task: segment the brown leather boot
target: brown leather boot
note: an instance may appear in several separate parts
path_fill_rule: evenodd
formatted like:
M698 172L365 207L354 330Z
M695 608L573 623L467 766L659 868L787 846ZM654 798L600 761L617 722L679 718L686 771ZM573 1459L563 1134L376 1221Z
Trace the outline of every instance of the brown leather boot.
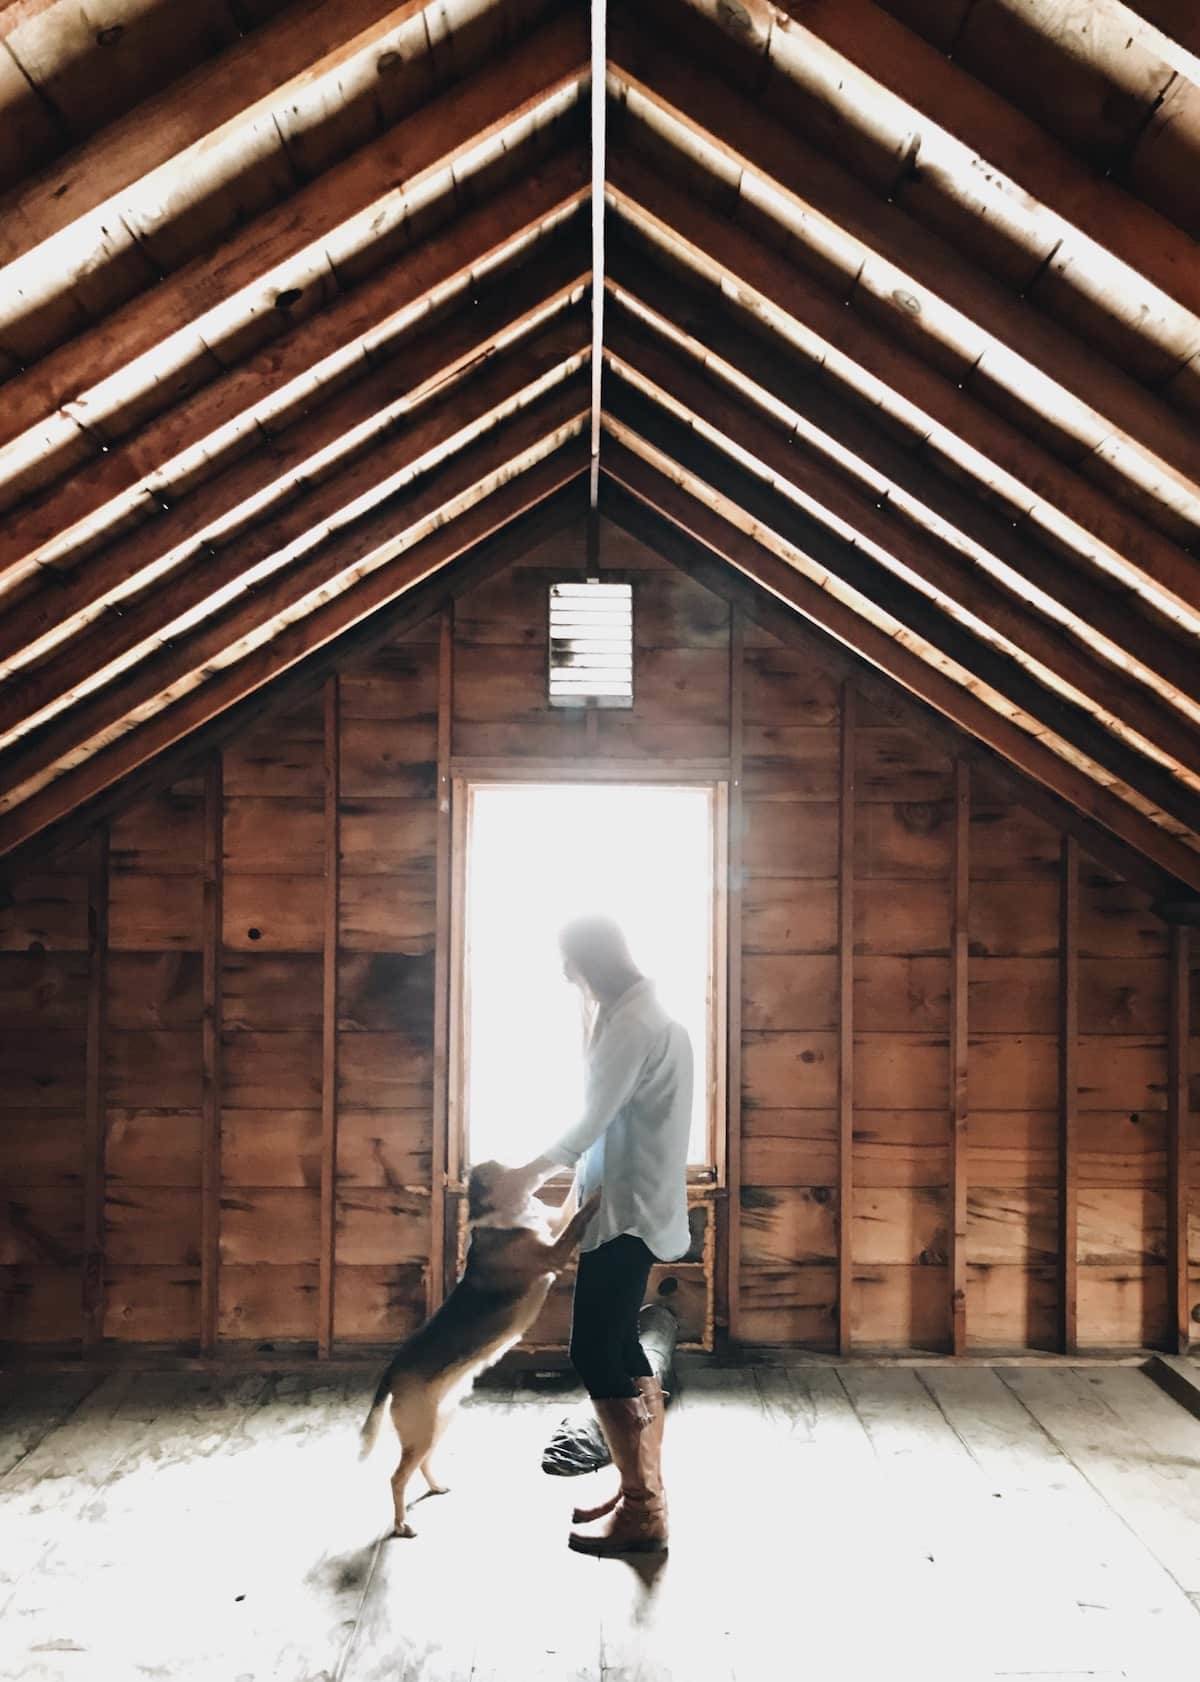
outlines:
M665 1417L665 1402L670 1393L663 1390L661 1383L655 1376L638 1377L634 1381L651 1414L650 1427L656 1434L655 1448L660 1460ZM605 1500L592 1507L575 1506L572 1513L572 1522L578 1524L591 1524L614 1510L621 1498L621 1489L619 1481L617 1489Z
M576 1551L599 1555L659 1551L667 1546L667 1513L661 1475L661 1414L649 1402L643 1386L654 1380L638 1380L639 1394L632 1398L597 1399L594 1405L621 1480L619 1499L597 1531L572 1531L568 1545Z

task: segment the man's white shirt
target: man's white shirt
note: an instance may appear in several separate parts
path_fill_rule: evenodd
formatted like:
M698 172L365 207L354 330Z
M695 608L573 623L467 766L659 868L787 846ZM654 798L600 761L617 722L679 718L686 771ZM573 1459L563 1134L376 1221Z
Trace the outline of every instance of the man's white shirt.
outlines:
M575 1169L577 1192L581 1202L599 1187L602 1202L583 1239L582 1250L590 1250L626 1232L642 1238L659 1261L679 1260L690 1246L687 1212L687 1159L693 1096L693 1052L687 1030L671 1019L658 1001L651 981L642 979L596 1016L586 1055L584 1110L579 1120L545 1154L552 1161Z

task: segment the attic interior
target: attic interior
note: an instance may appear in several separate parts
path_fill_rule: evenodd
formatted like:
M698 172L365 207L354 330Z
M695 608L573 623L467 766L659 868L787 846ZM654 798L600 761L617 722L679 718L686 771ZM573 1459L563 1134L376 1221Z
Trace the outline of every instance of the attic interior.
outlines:
M757 1678L795 1648L802 1587L805 1653L825 1677L1174 1676L1200 1631L1200 936L1200 17L1186 0L213 0L0 0L0 1491L6 1508L0 1678L130 1675L379 1678ZM568 1359L574 1269L559 1275L528 1337L480 1383L446 1437L451 1498L414 1507L415 1541L386 1540L388 1449L360 1469L353 1440L383 1363L447 1299L467 1253L466 1173L481 1154L522 1161L563 1127L578 1096L580 1043L553 941L564 916L614 907L697 1051L685 1257L654 1263L646 1293L677 1339L663 1458L672 1511L670 1555L597 1570L564 1548L570 1501L538 1456L578 1389Z

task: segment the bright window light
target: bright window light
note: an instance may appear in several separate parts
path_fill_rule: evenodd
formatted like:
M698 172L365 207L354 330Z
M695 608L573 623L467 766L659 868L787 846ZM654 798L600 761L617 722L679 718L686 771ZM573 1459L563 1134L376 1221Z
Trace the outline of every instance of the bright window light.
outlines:
M652 981L665 1008L686 1027L692 1041L696 1079L689 1158L694 1165L708 1163L708 1101L711 1082L710 1015L712 1004L714 791L709 787L474 785L465 857L467 881L464 982L468 1160L527 1161L578 1119L582 1093L582 1026L578 991L563 979L557 932L572 917L597 913L613 916L625 930L635 963Z

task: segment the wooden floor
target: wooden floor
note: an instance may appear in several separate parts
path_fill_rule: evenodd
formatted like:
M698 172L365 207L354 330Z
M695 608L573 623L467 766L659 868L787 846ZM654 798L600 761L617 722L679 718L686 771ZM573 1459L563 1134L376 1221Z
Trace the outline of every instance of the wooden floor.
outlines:
M0 1676L30 1682L197 1678L209 1682L549 1682L810 1678L1185 1678L1200 1674L1200 1424L1135 1368L893 1368L861 1365L707 1370L690 1373L668 1417L667 1459L674 1542L666 1562L592 1561L564 1548L569 1506L599 1480L546 1478L538 1468L540 1444L564 1410L564 1398L497 1386L472 1397L444 1446L442 1471L452 1492L414 1507L415 1541L379 1541L388 1520L389 1444L360 1466L354 1439L374 1375L213 1378L193 1373L0 1378Z

